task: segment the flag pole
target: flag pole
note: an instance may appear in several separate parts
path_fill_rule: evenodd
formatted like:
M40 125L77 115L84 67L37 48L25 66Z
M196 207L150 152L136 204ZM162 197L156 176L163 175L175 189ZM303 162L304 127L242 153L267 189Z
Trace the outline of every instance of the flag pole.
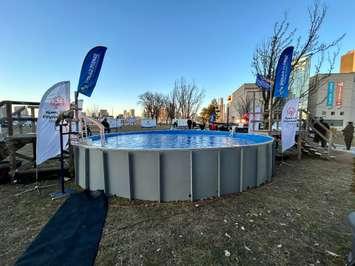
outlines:
M63 138L63 122L61 122L59 126L60 128L60 168L60 179L61 193L63 194L65 193L64 182L64 155Z
M70 126L70 123L62 124L66 122L64 118L59 124L59 128L60 134L59 133L60 143L60 169L59 176L60 190L59 192L55 192L50 194L51 197L53 201L54 200L68 196L75 192L71 189L67 189L65 188L64 171L65 173L64 166L64 148L63 135L68 135L73 134L69 131L70 132L63 132L63 126Z
M78 109L78 100L79 92L77 91L75 91L75 127L76 127L75 129L78 134L79 131L79 124Z

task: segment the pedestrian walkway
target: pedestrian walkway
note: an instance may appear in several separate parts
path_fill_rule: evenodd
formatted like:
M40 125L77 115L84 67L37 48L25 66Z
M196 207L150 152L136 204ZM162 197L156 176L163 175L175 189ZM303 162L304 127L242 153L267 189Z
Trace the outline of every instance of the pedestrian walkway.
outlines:
M336 148L337 151L341 151L351 153L355 155L355 146L352 146L350 150L346 150L346 149L345 145L339 144L335 144Z

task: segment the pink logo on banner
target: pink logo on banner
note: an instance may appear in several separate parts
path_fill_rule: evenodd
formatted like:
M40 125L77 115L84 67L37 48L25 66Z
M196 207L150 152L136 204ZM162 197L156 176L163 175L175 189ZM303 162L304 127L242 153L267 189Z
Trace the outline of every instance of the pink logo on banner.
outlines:
M291 106L287 109L287 113L289 117L293 118L295 116L296 112L296 108L295 108L292 106Z
M52 98L49 103L53 108L58 109L60 107L64 107L66 104L66 102L64 98L60 96L55 96L57 97Z

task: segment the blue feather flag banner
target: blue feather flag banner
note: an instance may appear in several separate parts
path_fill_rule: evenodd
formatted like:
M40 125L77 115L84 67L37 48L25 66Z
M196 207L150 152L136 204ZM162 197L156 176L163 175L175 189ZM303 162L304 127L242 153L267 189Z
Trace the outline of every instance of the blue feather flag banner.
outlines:
M256 85L260 88L264 90L270 90L271 86L270 82L264 77L262 75L258 74L257 73L256 81Z
M288 98L288 91L289 79L291 71L291 68L292 58L294 47L292 46L288 46L290 47L285 48L283 52L281 54L277 65L276 72L274 87L274 97Z
M101 68L107 48L102 46L97 46L90 50L87 54L84 60L81 70L78 87L78 92L90 97L96 85Z

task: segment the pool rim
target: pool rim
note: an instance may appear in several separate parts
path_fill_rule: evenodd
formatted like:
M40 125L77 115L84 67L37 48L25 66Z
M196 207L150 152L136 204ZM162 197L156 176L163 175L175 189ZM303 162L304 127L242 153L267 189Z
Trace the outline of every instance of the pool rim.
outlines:
M85 143L82 142L76 145L91 149L110 150L126 151L130 152L139 151L143 152L146 151L157 151L155 152L164 151L188 151L207 150L230 149L241 147L250 147L262 145L266 145L274 142L274 138L270 136L260 134L248 133L233 133L236 135L261 136L270 140L251 144L243 144L224 147L224 146L192 148L135 148L137 149L131 148L113 148ZM225 131L196 130L186 130L180 129L182 130L155 130L133 131L121 132L105 133L105 137L115 136L119 135L144 134L154 133L175 131L182 132L210 132L219 135L217 134L228 136L229 132ZM92 140L94 138L98 140L100 139L100 135L96 135L85 138Z

